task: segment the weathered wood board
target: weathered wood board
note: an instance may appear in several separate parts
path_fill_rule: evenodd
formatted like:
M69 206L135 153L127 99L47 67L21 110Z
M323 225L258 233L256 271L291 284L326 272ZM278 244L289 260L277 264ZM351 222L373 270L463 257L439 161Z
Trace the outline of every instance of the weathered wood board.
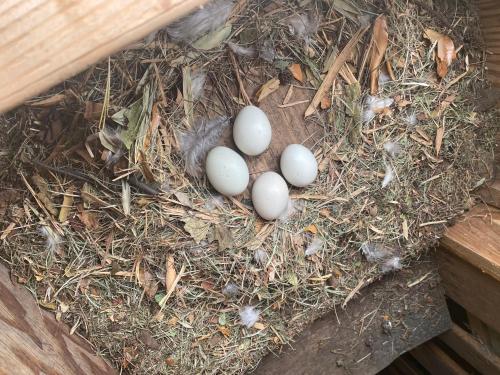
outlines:
M458 219L457 223L448 229L441 241L442 247L447 251L458 256L475 267L500 282L500 210L493 207L482 204L474 207L461 218Z
M93 350L88 343L79 337L69 334L69 328L61 323L57 323L53 314L39 308L32 296L23 287L12 283L6 268L0 263L0 374L33 375L43 374L60 375L70 375L79 374L110 375L116 373L103 359L95 355Z
M340 306L313 323L297 336L292 346L286 347L278 357L272 354L265 357L255 373L268 375L297 374L337 374L364 375L375 374L387 366L401 354L446 331L451 325L443 290L438 284L437 272L432 261L423 259L413 267L392 275L388 275L381 280L362 290L359 297L349 303L344 311ZM389 321L393 329L388 329ZM415 282L415 286L407 286Z
M27 99L46 90L133 42L164 26L207 1L205 0L150 0L146 1L126 0L87 0L83 1L63 0L2 0L0 4L0 113L12 108Z

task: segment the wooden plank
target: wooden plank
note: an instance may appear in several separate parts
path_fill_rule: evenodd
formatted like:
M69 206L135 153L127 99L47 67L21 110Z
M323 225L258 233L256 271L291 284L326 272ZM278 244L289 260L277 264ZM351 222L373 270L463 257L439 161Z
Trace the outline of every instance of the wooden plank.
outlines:
M447 230L441 241L441 247L460 257L487 274L500 281L500 210L490 206L482 204L476 206L468 212L454 225Z
M455 324L453 324L452 328L448 331L442 334L439 338L442 341L466 361L482 374L500 374L500 358L489 351L486 346L482 344L467 332Z
M278 358L275 354L267 355L253 373L267 375L300 374L333 375L367 375L376 374L402 354L447 330L451 324L441 286L435 287L438 276L434 267L435 259L426 258L415 264L414 267L389 275L362 290L358 298L348 303L345 309L338 307L310 325L295 338L293 347L286 346ZM382 328L384 316L397 323L390 332L385 332ZM422 282L412 287L406 287L410 283L420 279L426 275Z
M42 92L135 41L162 27L200 5L207 0L150 0L146 1L126 0L89 0L83 1L61 0L2 0L0 4L0 113L10 109L32 96Z
M468 373L445 352L437 345L434 342L430 341L414 349L409 353L432 375L468 375Z
M87 342L75 335L70 335L68 327L55 321L54 315L46 311L41 310L26 289L11 282L6 268L0 263L0 374L32 375L37 374L71 375L76 374L95 374L110 375L116 373L103 359L95 355Z
M500 283L495 279L459 257L439 247L437 254L437 259L441 278L446 295L467 310L476 316L496 331L500 332L500 319L498 319L498 306L500 306Z
M479 191L479 193L484 203L500 208L500 179L497 179L488 184Z

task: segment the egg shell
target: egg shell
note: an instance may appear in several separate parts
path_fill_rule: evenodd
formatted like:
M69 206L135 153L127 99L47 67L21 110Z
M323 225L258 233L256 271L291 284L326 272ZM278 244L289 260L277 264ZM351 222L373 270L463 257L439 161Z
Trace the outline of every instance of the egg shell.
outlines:
M253 205L258 214L264 219L269 220L273 220L279 217L284 212L287 207L289 199L288 187L285 180L278 174L274 172L265 172L257 178L252 187L252 199Z
M217 146L208 153L206 160L206 174L212 186L220 193L227 196L232 196L240 194L247 188L249 180L249 171L246 163L242 157L235 151L227 147L221 146Z
M312 183L316 179L318 171L318 164L312 152L305 146L298 144L291 144L286 147L281 156L280 163L281 171L286 180L291 184L297 187L304 187Z
M236 145L244 154L251 156L255 156L260 154L266 150L270 144L272 136L272 130L271 125L267 116L261 109L255 106L246 106L239 113L235 120L233 128L233 138Z

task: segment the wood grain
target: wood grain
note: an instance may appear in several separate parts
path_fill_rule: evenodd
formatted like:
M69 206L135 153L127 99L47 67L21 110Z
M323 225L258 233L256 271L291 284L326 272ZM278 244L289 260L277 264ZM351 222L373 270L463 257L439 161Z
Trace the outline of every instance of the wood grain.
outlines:
M40 309L28 291L19 285L15 285L10 281L7 269L0 263L0 374L30 375L35 374L67 375L80 374L97 374L110 375L116 373L103 359L95 355L86 341L74 335L70 335L68 327L55 321L53 314Z
M443 248L465 260L475 267L500 281L500 210L490 206L481 204L476 206L468 212L454 225L447 230L441 242Z
M409 353L432 375L467 375L470 374L466 371L446 353L438 346L434 342L430 341L414 349Z
M294 344L284 346L278 356L274 353L267 355L253 373L259 375L305 374L324 375L359 375L376 374L402 354L442 333L450 328L451 322L441 286L433 284L437 277L434 258L423 259L410 268L390 275L361 290L359 295L348 303L344 310L339 306L311 324L295 338ZM383 316L390 316L391 321L399 323L387 334L381 328ZM424 281L409 289L407 284L422 277L427 275Z
M453 324L452 328L448 331L442 334L439 338L443 342L482 374L500 374L500 358L489 351L486 346L478 341L470 334L455 324Z
M207 0L150 0L146 1L126 0L2 0L0 4L0 112L4 112L31 97L46 90L133 42L160 28L198 6Z
M441 247L437 251L437 256L439 272L446 295L495 330L500 333L500 319L498 319L498 306L500 306L500 283L495 279L456 255Z

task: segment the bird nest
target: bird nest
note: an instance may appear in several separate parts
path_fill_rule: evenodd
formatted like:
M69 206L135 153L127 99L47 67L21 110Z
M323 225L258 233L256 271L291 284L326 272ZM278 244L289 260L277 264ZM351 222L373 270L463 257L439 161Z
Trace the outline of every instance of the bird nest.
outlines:
M1 258L8 263L17 281L27 286L43 308L53 311L57 320L70 324L72 332L86 337L100 354L127 373L240 373L255 367L266 352L277 352L309 323L338 304L346 304L360 289L387 273L409 266L440 238L447 224L475 202L471 192L491 178L496 114L482 97L490 92L485 78L484 51L475 14L468 6L414 1L237 1L216 0L204 9L107 59L1 118L2 133L0 215L3 227ZM202 171L206 152L216 144L232 145L231 122L244 105L259 105L269 115L274 133L270 150L257 158L246 157L252 181L263 171L277 169L277 158L287 143L303 143L312 149L320 167L314 184L304 189L291 188L288 211L277 221L264 221L254 212L248 191L231 199L215 193Z

